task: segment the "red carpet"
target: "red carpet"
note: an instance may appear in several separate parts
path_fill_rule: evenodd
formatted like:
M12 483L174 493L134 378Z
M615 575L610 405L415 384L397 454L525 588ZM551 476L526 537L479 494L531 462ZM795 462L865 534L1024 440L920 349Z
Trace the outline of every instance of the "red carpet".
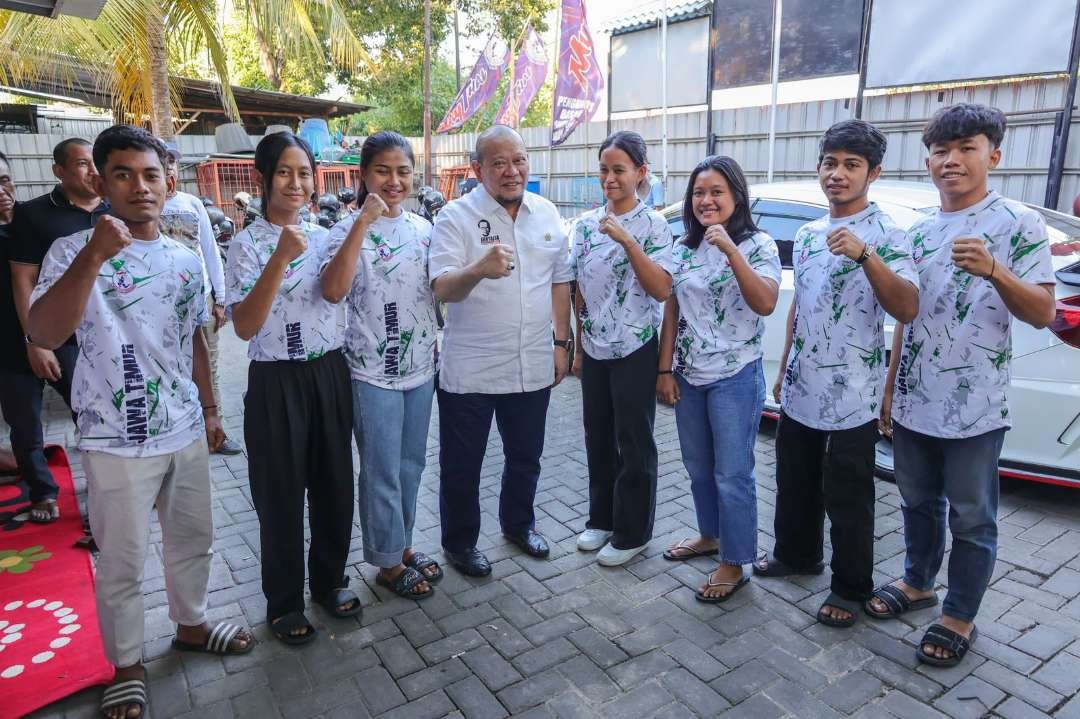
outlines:
M113 669L104 658L96 613L91 554L72 545L82 536L82 518L74 495L72 477L66 454L61 447L48 447L47 452L50 469L60 489L59 502L61 518L53 524L35 524L27 521L28 496L22 483L0 486L0 717L19 717L90 686L107 682L113 676Z

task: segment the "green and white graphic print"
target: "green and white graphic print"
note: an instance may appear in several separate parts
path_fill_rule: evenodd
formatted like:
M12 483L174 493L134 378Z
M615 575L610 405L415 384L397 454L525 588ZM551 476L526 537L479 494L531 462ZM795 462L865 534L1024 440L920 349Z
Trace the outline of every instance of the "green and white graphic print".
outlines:
M807 224L796 233L793 251L796 312L792 343L782 389L781 402L784 412L800 423L821 430L847 430L877 418L887 366L885 362L884 313L862 268L848 257L832 254L827 245L827 235L844 226L873 250L895 274L918 287L918 277L904 231L873 203L855 216L833 219L827 216Z
M893 419L908 429L936 437L951 438L971 437L1011 425L1006 394L1010 379L1012 316L991 282L958 269L951 260L951 242L962 237L982 238L1000 266L1006 267L1027 283L1055 283L1045 221L1039 213L992 191L982 202L959 212L939 212L918 221L908 232L922 289L918 317L906 328L893 401Z
M760 358L763 353L761 342L765 327L764 319L746 304L727 256L716 247L703 240L695 250L679 243L674 246L673 292L678 302L680 314L676 337L674 370L694 386L703 386L734 375L747 364ZM768 234L760 231L738 243L737 248L757 274L779 283L781 279L781 266L776 243Z
M127 457L155 456L178 451L204 436L204 428L197 388L192 378L192 336L208 318L209 287L200 257L179 243L162 235L155 241L136 241L102 265L76 333L80 350L72 380L72 406L77 415L78 445L81 450L94 450ZM54 241L42 265L39 281L31 296L32 304L57 282L90 239L91 229Z
M575 226L571 251L571 267L585 302L585 310L582 314L582 334L580 341L585 352L594 359L615 359L627 356L658 335L663 306L645 292L631 267L627 253L618 243L598 230L599 223L607 214L607 207L600 207L584 215ZM640 202L632 211L615 217L621 225L638 243L647 256L670 273L672 269L671 249L673 240L669 226L661 215Z
M436 332L433 298L428 279L428 257L432 224L414 213L403 212L396 218L381 217L369 227L361 248L356 275L347 297L348 327L345 334L345 351L352 378L387 389L406 390L420 386L435 374L434 355ZM334 225L330 233L330 250L324 263L324 267L342 245L358 215L354 215Z
M307 235L308 243L306 251L289 264L266 321L249 343L248 358L257 361L291 360L302 361L317 359L327 352L342 347L343 307L323 299L319 274L329 246L328 232L323 228L304 223L302 227ZM226 265L226 306L228 311L246 297L259 278L276 248L282 228L260 218L231 240Z

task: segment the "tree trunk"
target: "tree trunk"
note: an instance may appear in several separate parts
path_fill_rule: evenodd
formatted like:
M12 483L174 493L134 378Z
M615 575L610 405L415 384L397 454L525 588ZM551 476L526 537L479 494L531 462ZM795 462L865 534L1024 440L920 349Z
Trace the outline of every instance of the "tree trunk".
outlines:
M432 175L433 169L431 125L431 47L432 41L431 18L431 0L425 0L424 7L424 41L423 64L423 130L424 152L424 183L432 187L437 185Z
M150 113L151 132L163 139L171 140L175 135L169 86L168 68L163 20L160 14L154 13L147 17L148 42L150 51L149 84L151 108Z
M259 26L257 22L253 22L252 27L257 43L259 55L259 65L267 79L274 89L280 91L282 87L282 82L278 65L278 60L272 52L266 37Z

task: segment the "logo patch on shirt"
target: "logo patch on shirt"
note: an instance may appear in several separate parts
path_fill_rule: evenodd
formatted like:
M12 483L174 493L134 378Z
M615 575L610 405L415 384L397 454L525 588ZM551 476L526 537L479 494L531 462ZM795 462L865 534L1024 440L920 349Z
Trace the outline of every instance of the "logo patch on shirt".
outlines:
M483 245L500 244L500 239L499 235L491 235L491 225L489 221L485 219L478 220L477 226L480 231L480 244Z
M132 275L125 269L119 268L114 271L112 279L112 283L115 290L120 294L126 295L135 289L136 284Z

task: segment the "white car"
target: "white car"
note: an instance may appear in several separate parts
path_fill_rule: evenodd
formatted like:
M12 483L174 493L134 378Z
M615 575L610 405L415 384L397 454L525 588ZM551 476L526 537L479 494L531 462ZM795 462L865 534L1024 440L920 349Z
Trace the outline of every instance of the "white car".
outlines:
M1013 350L1011 387L1008 395L1013 426L1006 434L1000 461L1001 475L1080 488L1080 241L1080 220L1042 207L1032 206L1047 218L1057 280L1057 317L1051 328L1038 330L1020 321L1013 321ZM778 370L785 337L785 323L794 288L791 259L794 236L800 226L827 213L827 203L817 182L784 182L750 186L754 222L777 241L784 270L779 301L773 314L767 318L763 347L767 393L765 414L777 418L780 409L770 394ZM922 214L936 209L939 204L937 189L928 183L900 181L878 181L871 185L870 197L902 227L910 227ZM879 475L892 475L891 444L884 439L878 444L877 465ZM684 233L681 201L663 210L676 238ZM894 321L886 319L886 348L891 346Z

